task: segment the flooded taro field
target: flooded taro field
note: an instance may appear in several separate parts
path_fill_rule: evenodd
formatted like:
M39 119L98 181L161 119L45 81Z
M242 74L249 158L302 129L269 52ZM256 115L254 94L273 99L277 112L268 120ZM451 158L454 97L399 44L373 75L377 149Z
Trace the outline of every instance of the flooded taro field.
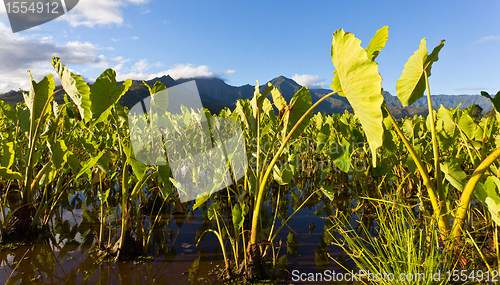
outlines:
M221 284L231 282L239 285L242 280L224 281L220 278L224 270L224 258L216 235L205 230L213 227L213 222L207 218L207 209L200 208L191 211L192 203L188 203L177 210L172 206L161 207L160 196L156 201L160 206L156 208L160 213L151 234L145 254L130 261L115 262L111 260L107 260L96 250L99 246L100 214L99 199L89 200L81 192L77 191L61 199L54 214L52 221L48 224L51 234L43 237L33 244L16 244L3 247L0 254L1 265L0 276L1 283L12 284ZM287 221L273 242L273 249L269 249L269 262L273 262L273 254L277 265L275 271L269 273L269 283L293 284L291 272L295 270L306 273L315 273L327 270L342 272L342 268L328 257L328 255L349 267L354 267L341 248L335 245L331 237L333 233L331 217L337 207L350 211L354 205L348 202L352 197L348 191L339 189L339 198L335 203L316 194L306 202L300 211ZM282 191L279 207L274 227L275 231L296 210L313 191L314 187L313 179L311 178L296 186L279 187L272 192L264 208L263 227L269 230L272 226L276 208L277 198L275 191ZM116 239L120 221L110 213L104 232L104 239ZM111 212L115 213L120 210L110 201ZM141 212L150 210L152 198ZM221 216L232 214L221 207ZM146 214L141 219L148 223L150 215ZM221 194L220 200L228 199ZM223 246L230 247L228 240ZM85 202L93 201L86 207Z
M132 85L131 79L117 84L115 71L108 69L90 86L53 56L52 65L63 86L57 90L52 73L38 83L32 80L29 92L23 94L25 102L12 106L0 101L0 283L13 284L303 284L449 284L481 284L499 281L500 256L498 226L500 222L500 145L499 108L485 118L474 107L434 109L429 102L429 115L395 119L387 107L382 91L376 58L388 38L386 26L378 30L366 50L359 45L360 40L340 29L333 34L331 56L336 69L332 92L319 98L303 86L290 98L286 98L270 83L261 87L257 85L252 99L239 99L233 109L224 108L217 115L203 108L194 80L168 88L158 80L152 87L146 83L150 97L140 99L130 108L121 106L118 101ZM409 60L402 74L398 99L406 106L424 96L431 66L444 44L443 40L429 55L423 38L419 49ZM335 94L347 97L355 113L323 114L314 108ZM493 97L486 92L482 95L497 103L500 93Z

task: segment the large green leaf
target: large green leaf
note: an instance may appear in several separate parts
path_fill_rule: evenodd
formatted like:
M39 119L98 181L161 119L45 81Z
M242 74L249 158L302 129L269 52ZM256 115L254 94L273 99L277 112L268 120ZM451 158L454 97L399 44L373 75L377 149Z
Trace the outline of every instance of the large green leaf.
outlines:
M367 54L369 59L374 60L378 55L380 53L381 49L385 47L385 44L388 39L388 26L384 26L376 32L375 36L372 39L366 49Z
M474 138L475 131L476 129L476 125L473 120L468 114L464 113L463 112L458 122L458 126L461 131L470 139Z
M331 145L329 149L328 154L333 161L336 166L342 171L346 173L349 171L351 161L350 154L350 143L344 138L342 138L342 144L335 142Z
M305 114L312 104L312 99L309 91L306 87L302 87L293 97L290 101L283 116L283 122L284 128L282 133L285 138L291 130L297 123L301 117ZM291 137L292 140L298 137L303 131L309 122L314 112L309 112L305 119L300 123L295 131Z
M329 124L325 122L320 126L316 126L319 127L319 128L316 134L315 141L316 145L318 146L318 150L316 151L320 152L323 150L326 144L326 143L330 136L330 124Z
M43 80L38 83L34 81L32 76L30 72L31 82L29 94L23 93L24 98L25 102L29 109L31 113L32 118L36 120L42 116L42 111L47 101L52 101L53 98L51 96L54 90L55 86L52 74L45 76ZM51 108L52 104L49 103L46 109L45 114L51 112Z
M128 164L130 164L135 174L139 181L142 180L142 179L147 171L147 166L144 164L135 159L135 153L133 152L132 145L130 144L123 144L123 148L125 153L127 157Z
M59 139L58 140L51 144L48 140L47 142L48 146L52 154L52 160L55 167L59 169L67 159L67 153L68 149L64 141L65 140Z
M488 176L484 184L478 183L474 193L478 200L485 205L486 205L491 215L492 220L498 225L500 225L500 198L498 190L500 189L500 179L494 176Z
M232 212L232 216L233 224L234 225L236 229L240 229L242 227L245 220L245 211L244 211L247 206L246 204L241 204L241 206L240 208L240 204L236 203L233 208Z
M17 122L17 118L16 111L12 109L13 108L2 100L0 100L0 109L6 117L10 119L12 123L16 124Z
M251 101L250 103L252 108L253 113L253 117L256 118L258 108L261 113L262 111L262 107L264 100L269 92L275 87L273 85L269 85L261 95L258 80L257 83L255 87L254 96Z
M116 77L116 72L111 69L107 69L100 75L92 86L91 85L90 102L91 118L93 121L93 125L106 119L112 107L127 91L133 82L129 79L122 84L117 86Z
M250 107L250 102L247 100L243 100L239 99L236 103L236 107L234 111L234 113L238 114L242 123L244 124L245 130L250 130L255 131L254 127L254 121L255 121L251 115L252 111Z
M383 118L381 108L384 99L381 93L381 83L382 79L378 71L378 64L369 58L366 51L360 45L361 41L355 37L350 33L345 33L342 29L335 32L333 35L331 54L333 64L336 68L336 74L332 86L336 92L341 89L343 94L347 97L354 111L359 119L366 134L372 153L374 166L376 163L376 149L382 145L383 128L382 123Z
M442 147L446 149L453 143L456 135L456 125L454 121L454 116L452 112L441 105L440 109L438 110L437 115L436 131L438 139Z
M81 117L87 121L90 119L90 89L86 82L78 75L72 73L60 62L60 58L56 57L53 57L52 64L56 71L61 81L63 88L77 106Z
M462 191L466 185L467 177L466 173L461 169L460 164L455 161L445 161L445 162L441 164L441 170L445 175L445 179L449 181L457 190Z
M426 45L426 40L424 37L421 41L419 48L409 59L406 64L401 76L398 80L396 85L397 95L403 106L408 106L412 104L417 100L423 96L426 86L424 74L424 69L427 73L428 77L430 77L432 63L438 60L438 53L444 45L444 40L436 47L430 55L428 55Z
M1 156L0 161L0 165L9 168L11 167L14 161L15 157L14 142L6 142L1 145L0 152Z

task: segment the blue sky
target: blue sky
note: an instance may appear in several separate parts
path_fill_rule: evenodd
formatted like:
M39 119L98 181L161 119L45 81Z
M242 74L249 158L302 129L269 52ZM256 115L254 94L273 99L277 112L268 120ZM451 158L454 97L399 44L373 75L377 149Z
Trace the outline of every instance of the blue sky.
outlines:
M418 47L421 39L426 38L429 52L443 39L447 40L438 60L434 65L430 85L432 94L478 94L482 90L494 93L500 90L500 1L286 1L171 1L149 0L80 0L79 4L67 14L43 25L14 34L10 28L4 6L0 4L0 92L28 87L30 77L26 72L29 68L37 81L52 72L51 57L56 54L72 70L90 81L94 80L107 68L112 68L118 73L118 79L149 79L169 73L174 79L197 76L220 77L232 85L255 84L256 79L262 84L282 74L312 88L323 87L329 88L334 70L330 56L332 33L339 29L354 33L365 47L377 30L385 25L389 26L389 40L377 59L384 89L396 96L396 83L407 60Z

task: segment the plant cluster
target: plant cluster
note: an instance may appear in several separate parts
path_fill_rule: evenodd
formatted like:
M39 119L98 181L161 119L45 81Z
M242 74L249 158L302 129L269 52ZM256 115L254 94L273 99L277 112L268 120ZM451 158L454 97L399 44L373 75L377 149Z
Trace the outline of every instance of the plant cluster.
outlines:
M98 256L126 260L142 255L169 254L178 236L169 226L174 221L180 227L186 219L193 219L194 209L202 209L204 222L193 243L199 243L207 233L213 233L219 241L225 265L224 278L240 275L263 279L280 276L287 264L287 255L297 251L293 233L288 235L287 254L280 254L277 235L293 215L314 201L322 201L325 207L320 211L329 216L317 255L320 261L326 259L327 242L341 245L360 269L391 271L428 271L437 266L444 268L472 268L478 260L489 268L499 260L497 230L500 209L499 148L499 94L491 98L497 115L479 118L473 107L435 110L431 104L428 79L444 40L428 55L424 38L418 50L410 57L397 84L397 96L405 107L427 94L430 115L395 120L385 106L376 59L388 38L388 27L382 27L365 49L353 34L338 30L333 35L331 54L335 70L332 86L335 91L313 103L308 89L303 86L288 103L271 83L261 94L258 83L252 100L239 100L233 112L226 108L216 115L206 110L181 107L182 112L174 115L167 112L168 100L162 101L154 95L167 89L160 81L149 88L155 113L135 114L117 103L131 85L131 79L117 85L113 69L105 70L91 87L54 57L52 62L63 88L57 91L51 73L39 82L31 81L30 91L24 92L25 103L12 107L0 101L0 188L0 229L3 242L34 240L49 236L55 245L54 232L63 235L70 246L78 233L86 238L84 244ZM233 165L225 170L207 168L203 174L195 169L182 173L189 185L173 178L171 167L164 157L147 155L150 151L161 150L171 156L186 157L214 146L215 138L231 138L235 133L224 133L219 125L231 121L241 124L246 157L241 157L241 152L224 152L225 156L237 161L249 161L249 165ZM318 104L335 93L347 97L355 113L326 115L312 112ZM63 209L71 212L75 208L83 209L84 219L90 228L70 228L63 219ZM202 189L201 193L211 193L186 204L179 201L187 186ZM485 255L481 249L480 235L492 237L497 261ZM152 126L159 121L177 131L168 134ZM64 92L65 104L58 104L52 99L56 92ZM205 129L213 141L200 139L198 129ZM215 154L209 159L226 163L225 158ZM145 146L144 152L134 152L136 143ZM471 256L464 254L464 248L479 253ZM347 193L356 197L350 201L341 199ZM228 185L220 192L209 191L222 185ZM393 235L392 227L398 228L402 235ZM272 264L271 271L262 267L266 262ZM286 200L292 200L292 210L287 209ZM187 140L202 143L182 144ZM236 178L239 172L245 173L241 179Z

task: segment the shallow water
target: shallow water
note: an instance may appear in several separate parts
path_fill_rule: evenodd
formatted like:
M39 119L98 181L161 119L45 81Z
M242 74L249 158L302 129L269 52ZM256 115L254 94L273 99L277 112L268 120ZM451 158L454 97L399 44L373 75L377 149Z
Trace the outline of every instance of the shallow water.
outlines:
M220 245L214 233L207 232L199 244L195 246L195 239L204 223L202 210L198 209L191 215L176 222L173 216L168 217L168 224L160 239L153 235L154 248L148 252L148 257L129 262L99 262L89 252L96 243L100 224L89 222L82 209L74 209L71 211L61 210L53 220L54 236L52 240L37 244L20 246L15 249L4 249L0 254L0 283L17 284L195 284L203 283L214 284L224 283L217 278L217 274L224 266ZM330 214L331 205L320 200L313 200L296 213L281 230L274 243L274 248L278 258L286 256L289 265L275 274L281 276L284 284L301 284L292 280L292 273L317 273L328 270L340 272L342 268L329 258L326 253L352 268L353 263L345 263L346 256L341 249L330 244L331 240L325 230L325 217ZM298 244L286 247L288 235L295 235ZM289 195L283 200L288 202L288 216L293 212L293 200ZM272 220L274 207L267 205L266 216ZM279 217L276 222L275 229L283 222ZM226 251L231 252L229 242L226 242ZM314 282L315 284L334 284L331 282ZM315 224L311 234L310 224ZM273 254L269 249L268 256Z

